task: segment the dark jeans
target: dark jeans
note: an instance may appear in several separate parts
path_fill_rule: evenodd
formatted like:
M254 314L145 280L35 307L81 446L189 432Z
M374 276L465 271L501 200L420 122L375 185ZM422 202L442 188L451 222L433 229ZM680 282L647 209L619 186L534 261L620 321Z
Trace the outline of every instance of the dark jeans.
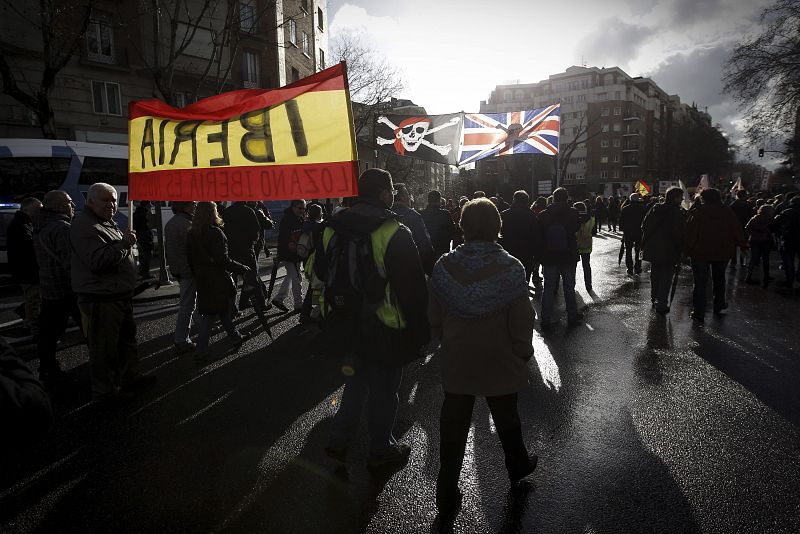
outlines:
M563 280L563 289L566 309L569 320L573 320L577 315L577 306L574 289L575 284L576 264L570 262L569 264L547 265L542 266L544 278L544 286L542 299L541 324L545 325L551 322L553 311L555 304L555 298L558 287L560 281Z
M329 442L332 447L338 448L345 447L357 429L365 402L368 407L367 423L370 440L370 455L379 455L384 453L397 443L393 433L396 414L399 402L398 391L402 378L402 366L393 364L363 364L355 363L353 375L347 378L338 410L334 417Z
M256 312L260 317L266 312L266 294L263 287L263 283L258 275L257 261L253 258L248 258L246 262L240 259L235 259L250 268L250 273L242 277L243 279L241 294L238 307L233 306L233 309L242 309L248 298L252 298ZM233 279L238 283L238 275ZM233 298L233 304L235 304L235 295Z
M139 256L139 274L143 277L148 277L150 272L150 265L153 251L153 247L152 243L141 242L138 244Z
M138 368L139 364L136 337L136 323L133 316L132 299L104 302L78 302L88 346L92 380L92 396L96 398L114 393L118 388L131 382L139 376Z
M669 310L669 295L675 266L668 262L651 262L651 271L650 275L651 283L651 301L655 303L657 310L663 312Z
M472 415L475 397L470 395L445 393L440 419L440 468L437 481L437 496L442 500L454 495L458 490L458 482L462 466ZM517 393L501 396L485 397L505 456L505 464L510 478L516 478L530 468L530 462L525 444L523 440L517 405Z
M42 299L39 320L38 353L40 373L60 368L55 356L58 342L66 330L69 317L72 317L79 327L82 323L81 314L77 304L77 299L74 293L58 299Z
M197 353L200 355L206 354L208 350L208 345L212 326L218 316L227 334L234 341L238 341L241 337L234 325L230 312L218 315L201 315L199 322L199 332L197 346Z
M592 274L590 262L590 253L581 253L580 256L583 270L585 287L587 291L592 291Z
M640 243L640 239L627 236L624 236L625 250L625 256L626 266L628 270L634 270L638 273L641 272ZM633 257L633 253L635 253L635 258Z
M800 255L800 248L793 245L784 245L782 257L784 268L784 273L786 277L786 281L789 285L793 284L797 277L795 262L796 258Z
M750 244L751 250L750 261L748 267L747 274L748 278L752 277L755 268L760 262L762 265L763 276L762 283L766 283L769 272L769 265L770 243L760 243L754 242Z
M694 280L693 297L694 314L702 318L705 314L706 302L706 293L709 274L709 268L711 272L714 304L713 305L715 311L722 309L725 304L725 268L728 263L726 260L720 261L700 261L692 259L692 267Z

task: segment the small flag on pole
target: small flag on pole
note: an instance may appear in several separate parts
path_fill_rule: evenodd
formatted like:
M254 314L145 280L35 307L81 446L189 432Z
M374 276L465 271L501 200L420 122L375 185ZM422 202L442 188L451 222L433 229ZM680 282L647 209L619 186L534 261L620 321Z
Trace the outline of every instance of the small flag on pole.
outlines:
M640 180L635 183L635 190L642 196L651 195L651 187L645 182Z
M746 189L743 184L741 178L742 177L739 177L736 182L733 186L731 190L731 195L735 196L739 190L744 190Z
M681 205L682 209L688 210L691 206L691 200L686 186L682 180L679 180L679 186L683 192L683 199Z

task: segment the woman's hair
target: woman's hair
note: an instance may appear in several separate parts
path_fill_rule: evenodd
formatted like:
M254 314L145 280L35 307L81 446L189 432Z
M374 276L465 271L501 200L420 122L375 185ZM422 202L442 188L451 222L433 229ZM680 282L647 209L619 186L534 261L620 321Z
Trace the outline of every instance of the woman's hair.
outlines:
M462 209L460 223L464 236L465 242L476 241L483 241L494 242L498 239L501 227L501 217L496 207L489 199L483 198L479 198L467 202Z
M196 207L194 216L192 220L192 226L190 230L195 233L200 233L208 227L213 226L223 227L224 223L218 214L216 204L215 202L198 202Z

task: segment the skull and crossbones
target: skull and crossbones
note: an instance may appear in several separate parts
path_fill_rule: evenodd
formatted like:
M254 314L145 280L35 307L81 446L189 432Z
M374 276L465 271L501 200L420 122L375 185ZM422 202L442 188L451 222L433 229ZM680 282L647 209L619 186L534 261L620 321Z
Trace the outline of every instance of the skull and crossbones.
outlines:
M397 153L404 156L406 151L415 152L421 145L429 147L445 157L452 149L452 144L436 145L425 138L442 129L455 125L460 122L460 117L455 117L441 125L431 128L431 119L427 117L413 117L405 119L397 126L385 116L379 116L376 122L384 124L393 129L395 135L394 139L377 138L377 143L381 145L394 144Z

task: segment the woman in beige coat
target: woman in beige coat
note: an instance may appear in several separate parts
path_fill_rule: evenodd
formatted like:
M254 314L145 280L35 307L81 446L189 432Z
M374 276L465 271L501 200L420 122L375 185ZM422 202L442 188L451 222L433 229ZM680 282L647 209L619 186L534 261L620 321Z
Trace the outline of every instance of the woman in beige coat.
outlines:
M522 438L521 425L517 409L517 395L528 383L527 363L533 354L532 339L534 315L523 265L497 244L502 220L495 206L488 199L477 199L467 203L463 209L460 223L466 243L441 258L436 264L431 277L428 310L433 336L441 340L443 388L445 395L440 422L440 469L437 482L436 504L443 517L453 516L460 506L461 496L458 485L475 397L485 396L505 454L505 462L512 487L536 468L537 456L529 456Z

